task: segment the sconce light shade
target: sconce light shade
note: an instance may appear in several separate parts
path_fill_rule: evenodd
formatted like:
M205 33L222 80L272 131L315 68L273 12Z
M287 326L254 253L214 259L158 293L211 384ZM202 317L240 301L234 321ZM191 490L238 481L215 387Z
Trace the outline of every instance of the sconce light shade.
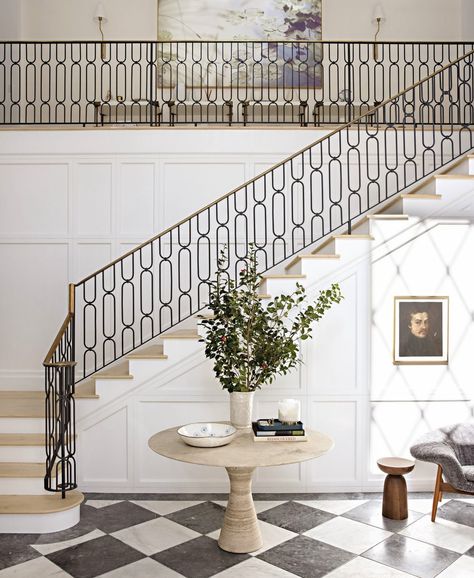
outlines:
M99 21L106 22L107 20L107 16L102 2L98 2L95 13L94 18L95 21Z
M385 20L385 15L381 5L377 4L374 9L372 20L374 22L384 22Z

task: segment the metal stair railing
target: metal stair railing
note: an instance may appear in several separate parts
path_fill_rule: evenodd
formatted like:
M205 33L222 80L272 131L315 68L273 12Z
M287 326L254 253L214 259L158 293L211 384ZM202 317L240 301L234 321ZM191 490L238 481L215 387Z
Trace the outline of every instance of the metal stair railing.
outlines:
M228 276L237 282L240 266L251 242L256 247L260 272L266 271L341 228L351 231L353 222L471 149L473 145L474 101L474 50L466 54L407 89L391 97L370 111L308 146L92 274L74 286L76 347L71 360L77 361L76 382L80 381L195 314L206 305L209 283L214 274L221 249L226 246ZM66 385L73 389L74 381Z
M408 87L474 48L473 42L400 42L267 40L263 41L126 41L88 42L84 41L0 42L0 125L90 125L97 126L118 124L177 125L214 125L285 124L317 126L350 122L394 94Z

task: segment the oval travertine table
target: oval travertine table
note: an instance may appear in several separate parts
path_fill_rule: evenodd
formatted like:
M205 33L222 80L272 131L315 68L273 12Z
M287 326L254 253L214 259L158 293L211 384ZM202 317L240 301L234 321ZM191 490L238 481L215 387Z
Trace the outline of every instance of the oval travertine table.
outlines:
M149 447L158 454L176 460L201 465L226 467L230 482L230 492L223 524L218 541L220 548L226 551L236 553L246 553L255 551L261 548L263 544L251 492L251 483L252 475L256 467L274 466L296 463L316 458L329 451L333 446L333 440L327 435L306 429L307 442L254 442L252 432L239 432L234 440L228 445L215 448L200 448L186 445L177 434L177 426L154 434L148 441Z

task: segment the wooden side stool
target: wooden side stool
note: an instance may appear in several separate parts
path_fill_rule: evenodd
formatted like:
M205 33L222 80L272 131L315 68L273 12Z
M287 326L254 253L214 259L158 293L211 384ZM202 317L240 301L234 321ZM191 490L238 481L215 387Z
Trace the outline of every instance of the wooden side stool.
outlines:
M385 517L396 520L402 520L408 518L408 512L407 491L406 482L403 476L412 471L415 465L415 461L407 459L394 457L386 457L377 460L377 464L380 470L387 474L384 485L382 515Z

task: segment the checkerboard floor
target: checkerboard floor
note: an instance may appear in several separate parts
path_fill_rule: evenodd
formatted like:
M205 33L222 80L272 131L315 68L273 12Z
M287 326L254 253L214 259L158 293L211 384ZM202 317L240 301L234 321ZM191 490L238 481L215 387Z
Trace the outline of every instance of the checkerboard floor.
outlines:
M399 578L413 576L421 578L474 578L474 500L457 498L443 501L435 525L430 520L431 496L427 494L411 494L409 498L409 518L399 523L382 517L380 494L353 494L255 495L255 504L265 547L251 554L230 554L219 549L217 543L226 503L223 495L119 495L89 494L82 507L81 522L73 528L53 534L0 534L0 577L81 578L103 577L112 578L206 578L210 577L229 578L321 578Z

